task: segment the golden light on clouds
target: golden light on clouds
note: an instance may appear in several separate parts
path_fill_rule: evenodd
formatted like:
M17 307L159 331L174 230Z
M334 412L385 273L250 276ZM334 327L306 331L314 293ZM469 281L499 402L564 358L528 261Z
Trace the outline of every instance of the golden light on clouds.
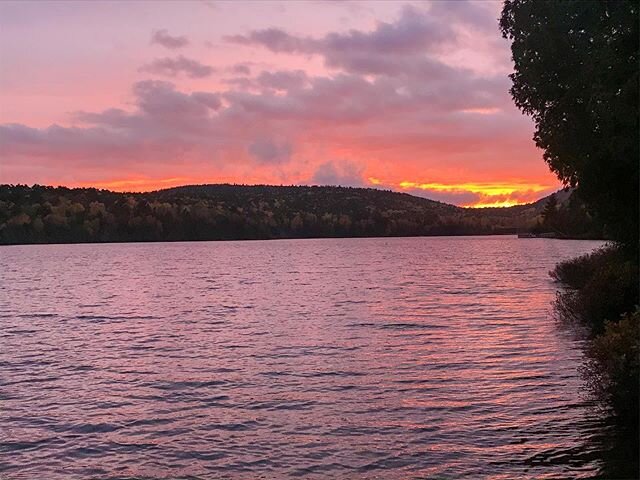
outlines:
M396 183L385 180L375 176L367 176L362 179L365 186L415 194L420 191L420 196L442 201L464 207L476 208L507 207L529 203L533 202L555 190L554 185L544 185L539 183L517 182L466 182L458 183L422 182L403 181ZM214 183L236 183L231 179L222 177L216 178L171 177L165 178L133 177L128 179L113 179L106 181L95 181L74 183L70 186L79 187L92 187L120 192L140 192L158 190L182 185ZM249 185L263 183L257 178L242 183ZM308 184L302 178L298 184Z
M215 11L225 29L212 31L208 15L185 16L180 2L163 2L160 10L147 2L126 2L137 22L134 30L123 24L120 10L100 8L99 2L86 2L82 9L61 10L55 2L39 2L36 10L27 2L12 2L10 15L0 15L4 42L0 118L0 182L94 187L123 192L141 192L189 184L223 183L242 184L365 186L408 193L454 205L501 206L531 202L560 188L531 139L535 124L518 110L509 95L507 75L513 71L508 43L501 41L495 22L501 8L501 2L438 2L409 6L402 2L366 2L367 15L344 15L339 6L315 2L287 2L288 16L278 15L272 6L242 2ZM96 48L96 33L86 28L97 16L106 27L100 40L110 46L114 34L128 54L112 48ZM185 49L170 56L164 44L153 39L158 27L177 36ZM42 78L54 78L51 95L42 100ZM40 35L42 19L48 19L47 35ZM39 47L25 46L24 38L34 39ZM63 50L54 63L42 60ZM322 13L309 15L310 8Z
M438 192L463 193L470 193L478 195L478 200L461 206L477 208L500 207L508 207L532 202L538 199L542 192L548 191L553 188L552 186L533 183L460 183L447 184L433 182L431 183L423 183L404 181L397 184L402 189L415 189Z
M497 113L501 111L499 108L468 108L470 109L465 109L461 110L461 112L466 113L470 113L484 115L491 115Z
M183 185L192 183L191 179L183 177L174 177L170 178L153 179L144 178L117 180L101 182L97 181L89 182L84 182L76 185L79 187L92 187L100 189L104 189L121 192L136 192L149 191Z
M525 202L517 200L502 200L504 201L486 202L481 202L467 205L463 205L464 207L477 208L492 208L499 207L499 208L515 206L525 204L531 202Z

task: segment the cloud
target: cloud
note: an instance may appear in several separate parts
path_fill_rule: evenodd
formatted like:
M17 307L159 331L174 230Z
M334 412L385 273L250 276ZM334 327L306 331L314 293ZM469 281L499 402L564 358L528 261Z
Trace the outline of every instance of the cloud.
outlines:
M404 181L394 187L414 195L464 206L508 206L531 202L551 193L555 190L553 186L522 182L504 182L498 183L494 182L480 183L451 183L447 184L437 183L420 183Z
M231 72L235 74L242 75L249 75L251 74L251 70L249 66L245 63L240 63L233 65L230 69Z
M140 143L152 146L157 143L162 144L170 140L178 144L185 144L202 142L203 146L210 143L206 137L206 132L210 131L212 123L222 106L220 94L208 92L193 92L189 94L178 91L173 83L162 81L146 80L135 83L132 89L137 110L129 113L119 109L109 109L99 113L83 112L76 112L74 117L76 121L99 128L103 128L116 133L124 133L128 136L138 139Z
M145 80L134 84L133 91L136 108L133 112L113 108L98 112L75 112L72 119L81 126L65 127L54 125L47 128L39 129L17 124L0 124L0 145L4 155L16 159L45 159L49 165L65 166L70 162L77 167L91 168L97 165L144 165L150 162L174 162L184 156L203 158L213 149L219 146L221 135L215 135L215 120L223 104L219 94L207 92L195 92L188 94L177 91L172 83L160 81Z
M330 58L338 53L365 54L375 53L379 55L415 53L421 53L435 49L450 42L454 36L449 25L441 22L415 7L405 5L396 23L379 22L374 30L370 32L351 30L346 33L330 33L320 39L292 35L281 29L273 28L252 31L246 35L234 35L223 37L229 42L245 45L262 46L277 53L323 54Z
M214 11L218 9L218 5L212 0L201 0L201 3L206 7L211 10L215 10Z
M441 21L445 21L454 26L464 25L479 30L495 34L498 22L498 14L491 7L491 3L471 0L458 0L454 1L435 1L430 4L429 14L437 18ZM495 36L499 39L501 37Z
M275 71L263 71L256 77L250 78L245 76L229 78L223 80L224 83L231 85L242 90L248 90L267 91L271 90L284 91L300 89L309 85L310 79L303 70L279 70Z
M276 53L322 57L326 66L333 69L341 69L350 73L398 76L403 76L413 71L431 75L437 64L466 66L482 71L500 71L504 74L509 73L508 48L497 33L497 14L494 3L458 0L449 2L443 1L429 3L427 9L408 5L404 6L395 21L377 23L374 29L368 31L352 30L345 32L331 32L319 38L292 34L280 28L271 28L252 30L245 34L224 36L224 40L236 44L262 47ZM496 62L495 56L506 58Z
M229 42L244 45L261 45L274 52L279 53L316 53L317 49L317 42L310 38L301 38L291 35L280 29L276 28L270 28L266 29L253 31L248 35L233 35L225 36L224 39Z
M271 28L252 31L245 35L235 35L223 37L229 42L244 45L262 46L275 53L304 54L318 54L324 57L326 65L335 68L344 68L348 71L360 73L389 73L403 71L398 68L398 56L418 56L423 57L425 53L436 51L454 43L455 35L449 24L429 15L423 11L411 6L405 6L395 23L379 22L374 30L369 32L351 30L346 33L330 33L319 39L292 35L278 28Z
M481 195L477 193L466 191L442 191L413 188L408 188L399 190L398 188L392 188L411 195L456 205L471 205L477 203L481 200Z
M53 125L43 129L32 128L24 125L16 124L2 124L0 128L0 143L3 153L12 158L32 158L49 159L56 158L75 164L89 158L102 160L109 157L116 157L131 152L136 141L125 134L110 131L100 127L86 128L70 128Z
M226 38L232 43L257 46L289 56L272 68L250 56L220 70L235 75L211 90L190 90L188 78L209 77L214 68L182 56L157 59L141 70L173 78L176 83L150 79L133 84L126 106L74 113L67 124L41 128L13 123L0 125L0 150L16 179L22 165L59 172L57 179L120 181L112 172L140 180L161 173L167 179L201 176L202 181L234 181L264 183L302 183L370 186L369 177L382 178L380 185L458 204L484 202L483 193L464 189L438 189L434 184L453 185L468 181L479 182L505 177L524 178L539 164L538 172L547 172L531 140L532 123L514 108L508 93L509 80L503 72L493 73L447 62L470 31L495 29L490 10L478 3L471 4L478 17L450 2L435 2L428 8L404 7L393 21L379 22L369 30L351 30L310 37L272 27ZM318 75L316 63L308 69L309 56L316 56L331 68ZM415 185L399 186L407 178L415 181ZM432 188L421 188L427 178Z
M302 88L308 84L309 80L306 73L302 70L295 70L293 71L274 71L276 72L263 71L256 79L256 84L263 88L287 91Z
M214 73L215 69L208 65L203 64L195 60L180 55L174 58L163 58L157 59L146 65L142 66L139 70L144 72L171 77L175 77L182 73L191 78L202 78L207 77Z
M379 22L374 30L370 32L363 32L356 30L350 30L347 34L333 33L326 35L320 43L323 51L333 53L349 51L354 53L361 52L367 53L376 52L380 54L396 54L419 53L436 50L446 44L450 44L453 37L450 25L442 22L425 12L412 6L404 6L396 23Z
M292 147L290 143L283 141L279 142L275 140L267 138L262 138L254 141L249 145L248 150L251 155L260 163L265 164L279 164L289 162L292 152Z
M368 80L359 75L339 74L329 77L310 77L299 71L275 71L249 79L264 89L256 92L229 90L221 92L182 92L170 81L147 80L135 83L132 88L134 110L111 108L98 112L76 112L72 118L76 126L38 129L22 125L4 125L0 127L0 145L5 158L47 158L50 163L62 166L70 159L89 168L97 164L143 165L149 162L168 163L187 158L201 163L218 165L219 169L234 169L233 164L262 166L287 163L290 173L300 179L312 177L317 182L337 181L365 185L359 170L349 166L344 169L335 161L306 176L304 164L291 162L291 154L295 149L297 159L312 166L320 156L354 159L365 157L377 162L389 162L397 166L425 163L432 168L467 168L472 162L476 169L505 168L507 154L522 156L522 144L512 140L514 131L528 141L531 130L521 117L499 112L485 115L463 113L458 109L478 105L501 105L493 83L465 78L455 71L450 78L426 84L384 77ZM494 157L498 143L505 161Z
M316 169L308 183L315 185L333 185L359 187L368 185L363 176L364 168L354 162L344 161L330 161L320 164Z
M190 44L189 39L185 36L173 36L169 34L167 29L159 29L152 32L151 40L151 44L157 44L169 49L173 50L182 48Z

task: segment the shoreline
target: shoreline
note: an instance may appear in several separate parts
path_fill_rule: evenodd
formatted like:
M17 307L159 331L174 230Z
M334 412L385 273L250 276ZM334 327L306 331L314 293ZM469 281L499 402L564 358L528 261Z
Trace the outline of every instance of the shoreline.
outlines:
M308 237L283 237L261 238L200 239L158 240L126 240L94 241L81 242L77 241L65 242L44 242L22 243L4 243L0 244L0 248L5 247L28 246L61 245L92 245L115 244L143 244L172 243L239 242L277 241L296 240L314 240L337 239L391 239L402 238L406 239L417 238L460 238L483 237L514 237L518 239L517 234L513 233L489 233L487 234L476 233L472 234L442 235L408 235L370 236L330 236ZM599 238L547 238L518 238L521 240L554 240L593 241L608 242L611 240Z

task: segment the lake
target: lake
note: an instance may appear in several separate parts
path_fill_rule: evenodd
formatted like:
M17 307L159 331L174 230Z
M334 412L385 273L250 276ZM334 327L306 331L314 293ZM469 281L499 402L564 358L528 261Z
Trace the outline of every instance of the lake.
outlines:
M581 376L584 340L575 330L553 319L551 305L558 287L546 273L559 261L596 249L602 242L504 237L383 238L216 242L17 246L0 248L0 475L3 479L167 478L525 478L592 477L602 466L602 417Z

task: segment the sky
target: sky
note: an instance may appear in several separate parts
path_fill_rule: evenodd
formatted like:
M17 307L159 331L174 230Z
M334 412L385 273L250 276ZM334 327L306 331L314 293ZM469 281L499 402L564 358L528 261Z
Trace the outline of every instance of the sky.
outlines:
M463 206L505 206L533 201L557 190L561 185L549 171L532 139L534 123L515 108L508 92L512 67L509 45L497 29L501 2L452 0L428 2L324 0L294 1L34 1L10 2L0 1L0 182L95 187L121 191L145 191L178 185L207 183L337 185L391 189Z

